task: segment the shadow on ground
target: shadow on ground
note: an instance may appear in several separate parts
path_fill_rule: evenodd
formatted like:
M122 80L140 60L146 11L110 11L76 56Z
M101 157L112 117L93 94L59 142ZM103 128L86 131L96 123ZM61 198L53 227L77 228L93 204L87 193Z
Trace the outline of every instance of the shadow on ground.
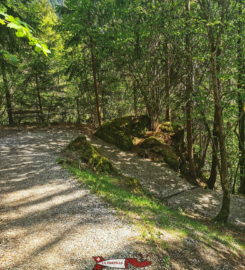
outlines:
M142 159L135 154L130 152L125 152L120 150L114 146L107 143L95 137L91 139L92 144L98 148L103 155L110 159L114 166L124 175L136 178L140 180L145 189L149 191L172 208L181 209L190 214L194 214L199 218L214 218L218 213L221 206L222 194L215 191L194 187L183 178L180 177L177 172L170 169L166 164L153 162L148 159ZM245 231L245 198L238 196L232 195L231 202L231 208L229 220L229 223L239 227L239 229Z
M48 130L43 131L33 130L35 131L19 131L0 137L0 268L8 270L55 270L59 269L74 270L92 270L94 263L91 256L102 256L106 259L115 258L135 257L140 258L140 254L154 263L148 269L160 270L165 269L219 269L240 269L241 264L234 261L234 256L229 258L229 254L218 245L214 247L207 247L205 242L201 248L193 239L187 237L184 241L177 242L173 239L165 239L165 246L159 247L157 253L153 245L142 242L140 234L119 215L103 201L93 194L84 186L79 187L76 181L67 171L62 169L55 161L59 150L80 132L78 131ZM115 163L122 170L127 169L136 176L136 171L148 182L156 177L158 172L166 172L158 181L168 181L168 176L172 179L171 185L172 189L176 187L175 179L167 167L159 168L158 164L151 165L154 170L146 172L149 162L142 160L141 164L133 155L115 150L105 144L106 151L110 152ZM156 188L154 182L151 187Z

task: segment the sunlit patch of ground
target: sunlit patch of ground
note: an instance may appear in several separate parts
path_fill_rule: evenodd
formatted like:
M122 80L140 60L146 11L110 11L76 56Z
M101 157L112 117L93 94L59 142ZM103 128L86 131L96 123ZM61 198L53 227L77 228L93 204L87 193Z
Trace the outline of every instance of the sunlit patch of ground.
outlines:
M115 214L114 210L85 187L78 185L77 181L65 170L56 163L57 154L64 145L77 135L80 131L48 130L39 130L35 129L10 132L4 136L0 136L0 269L37 270L55 270L59 269L76 270L91 270L94 264L92 256L117 257L131 257L136 255L145 248L145 244L139 241L139 233Z

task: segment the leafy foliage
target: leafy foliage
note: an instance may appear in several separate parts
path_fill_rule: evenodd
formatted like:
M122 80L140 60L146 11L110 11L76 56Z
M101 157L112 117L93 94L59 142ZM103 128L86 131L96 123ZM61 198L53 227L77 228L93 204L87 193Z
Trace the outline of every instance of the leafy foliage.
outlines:
M152 132L156 132L163 121L173 121L185 128L185 143L182 147L181 158L189 178L210 188L223 188L228 197L232 188L232 193L245 193L245 183L244 86L244 26L244 3L240 0L211 1L207 0L146 1L112 0L77 0L55 1L41 0L37 1L31 0L27 1L7 0L5 4L0 4L0 68L1 72L0 87L0 121L4 124L22 124L30 122L47 123L67 122L91 124L95 127L108 120L125 116L147 114L150 118ZM34 52L29 45L34 46Z
M16 31L15 33L17 37L22 38L27 38L29 42L30 45L35 47L35 50L38 52L42 52L47 56L50 51L45 43L42 42L37 39L37 38L33 36L32 31L29 25L18 18L16 18L3 12L0 12L0 16L4 18L2 20L0 17L0 24L5 25L9 28L12 29L14 29Z

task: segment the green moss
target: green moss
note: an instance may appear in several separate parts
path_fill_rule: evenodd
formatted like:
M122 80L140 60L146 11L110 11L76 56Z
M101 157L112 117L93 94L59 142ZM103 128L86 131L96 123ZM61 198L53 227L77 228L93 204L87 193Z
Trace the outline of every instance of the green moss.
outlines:
M93 169L94 171L108 173L116 172L116 170L108 159L102 156L95 147L90 144L87 140L85 136L79 136L69 144L63 152L67 164L75 164L80 165L80 163L85 163L87 164L89 168Z
M146 131L149 130L150 126L150 120L148 116L144 115L137 117L129 117L128 120L127 124L125 126L126 132L130 134L135 137L142 137L144 136Z
M172 169L177 170L179 166L179 158L174 151L174 150L171 146L164 143L160 140L159 139L152 136L153 137L146 138L139 146L140 150L139 151L140 155L143 156L153 158L159 161L163 161L167 163Z
M98 137L103 140L107 142L115 145L119 148L123 150L128 151L132 149L133 145L133 140L132 136L129 135L124 132L124 131L109 125L107 124L103 126L94 134Z
M178 131L183 129L179 123L175 122L171 122L167 121L169 122L164 122L160 124L160 129L163 131L161 132L174 133L178 132Z
M151 148L157 146L162 146L163 143L157 138L152 136L147 138L140 144L140 147L146 149Z
M142 137L144 133L149 127L149 118L146 116L141 116L137 117L127 116L128 117L118 118L110 122L108 122L104 124L96 131L95 136L96 136L107 142L115 145L119 148L123 150L128 151L132 149L133 147L133 137Z
M141 184L139 180L135 178L124 176L120 175L120 176L119 180L120 178L121 183L123 186L125 188L131 192L135 194L143 194L144 192Z
M129 116L115 119L107 124L118 129L124 130L127 134L131 134L133 136L137 137L141 137L144 133L145 131L149 129L150 125L150 120L148 116L144 115L136 117L132 116Z
M179 158L174 152L171 146L164 144L161 147L157 148L154 149L155 152L162 155L164 160L172 169L177 170L178 170L179 164Z

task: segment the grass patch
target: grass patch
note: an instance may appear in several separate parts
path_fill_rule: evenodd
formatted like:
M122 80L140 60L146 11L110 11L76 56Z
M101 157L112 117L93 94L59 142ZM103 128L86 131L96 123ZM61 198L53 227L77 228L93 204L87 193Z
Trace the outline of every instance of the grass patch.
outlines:
M212 225L207 225L192 219L180 213L179 211L171 209L150 196L141 192L133 193L128 189L122 185L123 178L93 173L87 170L82 170L69 166L68 168L73 174L77 176L79 180L87 185L90 189L112 205L116 209L127 216L127 219L136 225L140 230L144 239L155 244L159 248L167 248L170 241L181 243L184 239L189 238L196 239L209 246L216 246L218 242L232 249L235 254L240 253L245 248L245 244L236 240L229 231L224 230L224 227L216 224Z

